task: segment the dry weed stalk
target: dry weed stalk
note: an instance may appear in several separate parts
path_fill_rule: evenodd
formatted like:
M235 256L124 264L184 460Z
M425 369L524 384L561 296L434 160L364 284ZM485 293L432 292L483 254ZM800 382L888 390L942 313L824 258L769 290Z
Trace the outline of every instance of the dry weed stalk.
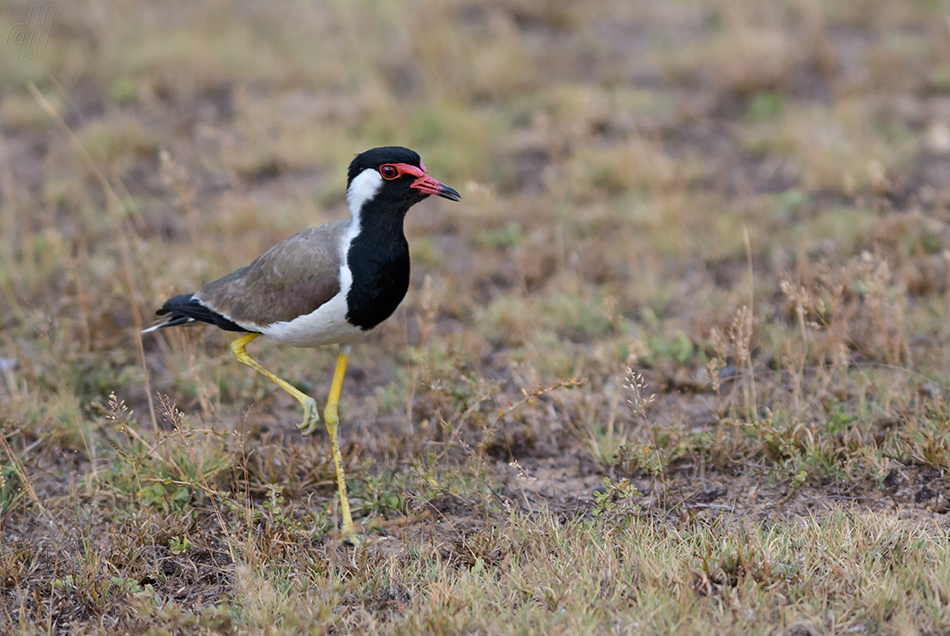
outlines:
M183 426L184 415L167 395L161 394L159 398L162 415L171 423L174 429L184 443L192 459L201 486L207 494L213 510L221 529L225 536L232 561L238 563L236 548L236 540L225 520L218 504L218 498L224 499L223 495L216 489L212 487L208 481L201 463L195 451Z
M656 397L654 393L647 393L648 386L644 377L640 372L627 367L623 386L633 395L626 400L632 407L635 413L639 414L643 419L651 433L662 485L666 483L665 469L660 449L658 433L655 426L647 414L647 407L654 402Z
M808 332L805 319L806 313L806 307L811 307L811 299L804 287L794 285L789 281L781 281L780 288L784 296L793 302L795 306L795 313L802 341L802 347L797 356L793 354L786 348L784 366L789 367L794 365L795 369L793 376L794 381L793 388L793 407L796 413L800 410L803 387L805 365L808 355Z
M176 205L186 216L189 227L190 240L193 246L201 245L201 235L198 223L199 213L194 204L196 191L186 168L175 160L167 149L159 151L160 171L164 186L176 196ZM214 408L211 393L216 392L217 384L211 392L199 376L196 358L196 347L192 345L193 341L183 335L180 341L185 345L188 359L188 369L195 384L198 399L203 415L208 418L213 414ZM201 279L202 259L195 259L196 276Z
M37 495L32 479L20 460L7 441L5 432L0 431L0 447L7 456L14 471L17 477L24 487L31 500L40 512L53 521L55 518L45 507Z
M779 286L796 320L801 343L797 348L791 339L783 344L782 366L792 372L792 419L800 420L808 409L817 407L825 396L846 394L849 390L848 370L862 358L872 362L879 361L886 365L900 365L909 361L910 352L904 331L904 296L893 299L894 278L888 262L881 256L865 252L842 267L830 269L822 265L805 268L800 285L784 279Z
M539 386L529 391L522 387L521 391L523 398L516 402L506 401L505 408L497 411L492 421L483 425L483 438L478 445L479 452L483 453L493 440L502 421L510 414L527 404L531 404L537 399L560 388L571 390L586 385L587 378L571 378L556 381L546 386Z
M730 408L741 384L746 415L751 420L755 420L758 412L754 377L754 364L752 358L752 342L754 334L753 315L748 306L744 305L737 310L735 317L723 333L717 326L710 330L710 339L715 355L707 366L707 376L719 399L721 413ZM725 410L721 402L721 382L720 371L725 368L729 359L735 362L735 376L740 379L734 383Z
M730 326L729 337L735 356L737 368L743 371L746 377L743 388L747 416L754 421L757 416L756 394L755 385L754 368L752 359L753 315L751 309L745 305L738 310L735 318Z
M143 326L142 319L141 302L134 279L134 272L130 234L136 234L126 217L127 209L123 202L101 168L95 161L82 141L65 120L56 108L42 93L32 81L27 85L34 98L45 112L51 117L76 147L84 161L100 185L107 200L110 213L115 217L119 239L118 243L121 262L125 276L126 290L133 306L132 315L136 332L136 339L140 361L143 370L153 430L157 431L158 427L153 398L150 387L150 376L141 335Z
M188 223L191 243L196 246L201 244L201 235L198 222L199 213L194 204L196 193L196 189L192 183L187 168L175 161L168 149L163 149L159 152L160 170L164 186L176 195L176 205L186 216ZM200 278L201 268L201 261L197 260L197 272Z
M419 331L419 341L417 346L419 353L418 360L409 359L411 366L409 388L406 407L406 418L411 434L415 429L413 415L413 406L417 385L421 378L423 386L431 386L431 372L428 353L426 346L429 341L434 330L437 308L431 275L427 274L424 279L420 299L420 313L418 317ZM437 435L440 440L443 438L445 425L444 420L440 417Z
M587 383L587 378L571 378L569 379L557 380L546 387L542 386L536 388L531 391L522 388L521 392L524 397L520 401L513 403L509 401L506 404L506 408L498 411L492 425L498 425L505 417L526 404L532 404L534 400L543 396L550 392L563 387L569 390L582 386Z

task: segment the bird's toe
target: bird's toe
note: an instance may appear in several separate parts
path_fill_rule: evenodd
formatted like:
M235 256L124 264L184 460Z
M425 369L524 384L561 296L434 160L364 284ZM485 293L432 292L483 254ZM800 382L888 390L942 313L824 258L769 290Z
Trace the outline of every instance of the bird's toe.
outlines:
M304 411L304 418L302 423L298 427L302 432L303 435L308 436L312 434L316 429L319 423L319 415L316 402L313 398L309 398L303 405Z

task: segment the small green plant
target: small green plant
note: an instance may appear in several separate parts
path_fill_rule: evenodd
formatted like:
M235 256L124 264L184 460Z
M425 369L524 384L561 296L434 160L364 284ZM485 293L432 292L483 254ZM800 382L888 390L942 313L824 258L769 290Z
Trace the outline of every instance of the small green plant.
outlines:
M142 593L142 588L139 582L135 579L116 576L109 577L109 582L112 588L109 592L111 593L134 594Z
M21 501L24 495L24 489L20 487L16 470L12 465L0 464L0 521Z
M192 542L185 536L174 536L169 539L169 550L175 555L179 555L184 553L191 549L193 546Z
M515 222L509 222L500 228L483 231L476 236L476 240L480 245L491 248L514 247L525 241L527 237L521 226Z
M75 588L76 584L76 579L74 575L69 574L64 576L61 578L56 578L51 581L52 588L58 590L69 590Z
M803 486L807 482L808 478L808 472L804 467L796 471L789 482L792 488L797 489Z
M783 94L778 91L770 90L757 92L749 102L748 109L748 114L751 119L758 122L770 121L778 119L783 115L785 108L785 98Z
M285 512L285 499L282 494L283 486L276 484L268 484L266 497L263 503L264 516L272 527L291 534L297 534L301 532L301 527L297 520L289 516Z
M612 468L620 462L622 451L628 443L628 432L625 426L616 422L612 417L605 427L592 427L588 429L588 447L592 457L603 469L608 470Z
M114 456L110 468L103 476L103 480L113 493L144 508L162 510L166 512L188 510L193 502L212 494L205 491L210 479L219 481L231 466L232 458L223 446L216 442L218 435L213 431L200 431L184 425L182 414L166 399L162 399L162 411L175 427L175 433L157 435L157 440L151 442L138 433L132 419L132 412L112 393L110 397L107 418L113 422L115 430L124 436L124 440L113 441ZM201 445L200 456L193 450L193 439Z
M631 482L625 478L615 481L605 476L601 488L594 492L594 498L595 502L591 510L594 517L609 517L613 518L624 515L635 514L639 511L639 506L635 503L634 499L642 495Z
M361 503L361 510L364 515L371 514L404 514L406 510L405 503L399 493L393 491L398 486L392 481L376 475L367 475L358 489L354 489L354 493L358 496Z

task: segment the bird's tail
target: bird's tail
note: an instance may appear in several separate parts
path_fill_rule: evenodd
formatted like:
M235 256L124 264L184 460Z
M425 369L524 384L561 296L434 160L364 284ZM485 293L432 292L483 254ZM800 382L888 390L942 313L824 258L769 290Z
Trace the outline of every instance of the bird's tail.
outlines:
M142 334L150 333L163 328L176 326L195 322L195 319L190 317L173 314L167 318L161 318L166 322L160 322L148 328L141 331Z
M213 324L226 331L247 332L248 330L232 321L227 317L212 310L194 297L194 294L183 294L169 298L155 314L162 316L158 323L142 331L143 334L152 332L159 329L198 322Z
M193 294L183 294L171 298L166 301L161 308L156 311L156 315L161 316L157 323L141 332L143 334L150 333L163 328L176 326L191 323L196 321L196 317L188 315L190 312L185 309L192 301Z

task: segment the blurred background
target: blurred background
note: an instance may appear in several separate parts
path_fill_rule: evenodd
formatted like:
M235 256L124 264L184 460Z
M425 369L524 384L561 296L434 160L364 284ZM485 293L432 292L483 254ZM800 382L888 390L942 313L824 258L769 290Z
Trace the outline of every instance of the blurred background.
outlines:
M357 515L364 522L433 507L462 519L496 514L491 489L564 510L588 509L604 477L634 479L649 506L657 483L687 499L702 476L703 495L758 515L765 504L745 498L753 481L810 506L824 500L828 483L858 499L890 487L891 498L923 513L948 507L941 470L950 468L947 392L950 357L950 4L944 0L672 0L462 0L283 2L87 2L47 5L0 1L0 278L0 428L17 460L1 454L0 510L9 524L35 513L23 477L50 507L107 495L116 506L165 511L209 504L201 474L217 489L248 492L253 507L278 488L288 512L332 504L334 490L325 437L299 438L297 402L232 359L225 334L203 327L138 336L168 295L197 289L308 226L345 217L345 169L355 153L393 143L417 149L432 175L462 192L461 204L427 201L410 211L406 230L413 257L412 290L397 314L353 354L343 394L341 431ZM257 342L255 356L322 402L329 388L335 350L294 350ZM143 460L154 438L182 455ZM176 429L191 431L192 454L168 436ZM130 485L130 465L154 478Z

